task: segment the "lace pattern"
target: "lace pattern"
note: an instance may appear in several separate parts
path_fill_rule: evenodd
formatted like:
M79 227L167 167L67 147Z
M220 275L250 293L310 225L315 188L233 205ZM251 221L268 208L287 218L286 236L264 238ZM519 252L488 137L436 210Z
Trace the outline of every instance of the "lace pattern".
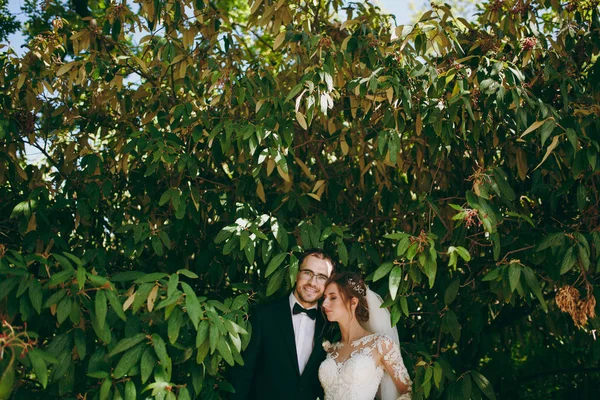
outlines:
M388 336L379 334L370 334L351 343L352 351L343 360L340 356L340 352L345 346L340 342L326 346L327 356L325 360L321 365L319 371L319 377L325 393L325 400L370 400L375 397L380 383L385 373L389 373L394 380L407 386L408 391L400 396L398 400L409 400L411 396L410 392L412 383L401 356L399 349Z

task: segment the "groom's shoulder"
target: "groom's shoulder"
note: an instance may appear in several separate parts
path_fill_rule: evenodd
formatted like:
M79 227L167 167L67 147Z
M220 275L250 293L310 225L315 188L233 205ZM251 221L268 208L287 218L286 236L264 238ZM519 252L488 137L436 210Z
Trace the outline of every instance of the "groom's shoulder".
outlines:
M289 305L289 297L288 296L275 299L270 299L264 302L257 304L252 312L253 314L260 315L272 315L272 313L276 312L286 306L286 304Z

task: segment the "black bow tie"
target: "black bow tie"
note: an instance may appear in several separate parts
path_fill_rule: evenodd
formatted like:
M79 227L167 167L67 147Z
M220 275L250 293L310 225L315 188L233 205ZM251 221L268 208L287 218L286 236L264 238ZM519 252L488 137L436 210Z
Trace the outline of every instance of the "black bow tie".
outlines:
M293 308L293 314L295 315L300 313L304 313L310 318L314 320L315 320L318 314L318 309L315 308L311 309L306 309L301 306L297 303L296 302Z

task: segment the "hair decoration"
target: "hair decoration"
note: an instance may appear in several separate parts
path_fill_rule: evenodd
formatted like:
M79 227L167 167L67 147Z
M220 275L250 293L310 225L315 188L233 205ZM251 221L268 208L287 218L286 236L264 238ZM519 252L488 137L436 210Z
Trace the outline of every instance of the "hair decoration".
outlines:
M362 296L366 296L366 291L365 287L358 282L351 278L348 278L348 283L354 292Z

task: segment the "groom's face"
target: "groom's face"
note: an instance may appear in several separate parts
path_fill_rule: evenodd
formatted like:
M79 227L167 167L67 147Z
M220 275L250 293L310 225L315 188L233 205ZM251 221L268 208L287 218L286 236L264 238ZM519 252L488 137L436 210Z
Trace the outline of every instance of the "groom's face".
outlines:
M300 266L297 276L295 292L296 297L305 308L314 306L322 296L324 291L326 279L330 276L333 267L330 261L326 259L322 259L308 255Z

